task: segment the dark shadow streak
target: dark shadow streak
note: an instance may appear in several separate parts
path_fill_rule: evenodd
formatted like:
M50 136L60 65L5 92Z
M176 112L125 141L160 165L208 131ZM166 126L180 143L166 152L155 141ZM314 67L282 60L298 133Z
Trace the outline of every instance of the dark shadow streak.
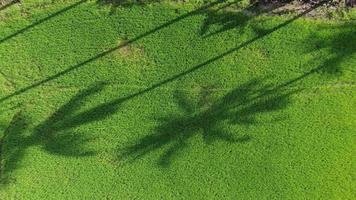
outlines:
M23 88L11 94L0 99L0 103L10 98L21 94L29 90L39 86L67 74L83 66L109 54L119 49L137 41L162 29L176 22L184 19L191 16L199 13L210 7L223 2L223 0L219 0L219 1L214 2L200 8L191 12L190 12L163 24L128 41L116 47L112 48L93 57L80 63L69 68L63 71L31 85ZM82 3L87 0L83 0L69 7L65 9L68 10ZM32 27L46 20L44 18L42 21L32 25L30 26ZM31 27L28 27L24 29L23 28L20 32L24 32L26 30ZM11 36L7 37L7 39L14 36L19 34L19 32L15 34ZM64 11L60 11L53 15L57 15ZM4 40L3 38L0 42L0 43Z
M318 32L311 35L309 41L310 45L308 52L320 51L318 50L323 49L328 51L331 57L326 59L322 64L324 67L320 70L322 74L329 75L342 75L343 71L348 69L340 65L342 61L343 61L347 58L351 58L356 52L356 44L350 41L356 41L356 22L350 21L351 22L344 23L340 25L334 26L321 27ZM321 36L324 30L336 29L343 30L340 32L332 31L336 33L336 34L330 37Z
M4 10L9 7L15 4L21 2L19 0L15 0L11 2L1 7L0 6L0 11Z
M136 160L145 155L161 148L163 152L159 158L157 164L162 167L168 167L172 161L188 144L189 139L198 134L201 134L205 144L211 144L216 141L221 141L229 143L246 143L253 138L248 135L241 135L237 137L231 131L220 126L221 122L225 122L231 125L257 125L262 122L257 116L262 114L275 112L284 109L289 103L289 97L299 90L292 90L288 92L279 89L263 83L263 79L253 79L232 90L218 100L209 97L213 91L208 88L201 88L198 105L178 92L176 96L180 112L169 114L158 119L161 123L155 129L155 133L143 137L139 139L133 144L123 148L119 158L123 158L129 162ZM274 119L266 123L271 123L277 121Z
M34 146L37 146L49 153L54 155L70 157L82 157L95 155L96 152L86 147L86 144L96 139L87 135L78 130L73 129L87 122L89 117L95 119L95 115L91 116L80 117L78 118L76 113L80 110L84 103L93 96L101 92L105 85L101 83L99 83L79 92L71 98L68 102L63 105L44 121L35 127L34 128L32 134L27 133L30 124L32 124L24 114L24 111L21 110L16 113L7 127L6 127L2 138L0 138L0 188L12 181L13 171L20 167L19 163L23 158L27 149ZM15 109L18 107L14 107L10 109Z
M183 76L198 70L204 66L212 63L217 60L234 52L254 42L255 41L268 35L280 28L287 25L300 17L316 7L310 9L279 25L274 28L264 32L264 34L251 39L228 51L218 56L212 58L188 70L181 73L175 75L169 78L159 82L145 89L139 91L130 95L118 98L106 103L97 106L76 116L77 119L86 118L85 116L96 116L85 122L86 123L97 120L102 120L116 113L120 105L125 102L131 99L151 91L161 86L173 81L177 80ZM259 95L249 100L253 101L265 96L270 95L282 88L303 79L308 76L318 71L324 67L320 66L300 76L281 84L277 85L271 89L266 89Z
M79 5L87 1L88 0L82 0L70 6L56 12L32 24L23 28L12 34L5 37L0 40L0 43L2 43L30 29L46 21L63 13L78 6Z
M79 156L90 156L96 153L93 151L87 150L84 146L84 144L94 139L76 130L72 129L84 124L89 120L95 119L95 115L85 116L84 117L79 113L78 115L77 113L88 99L102 91L105 85L102 83L97 83L90 87L77 93L68 102L63 105L54 113L48 118L40 124L35 127L31 140L34 141L29 145L40 145L47 151L53 154L78 157Z
M278 29L283 27L287 25L300 17L316 8L315 6L306 11L281 24L265 32L264 34L251 39L243 43L236 47L229 50L218 56L212 58L188 70L181 73L175 75L169 78L155 84L143 90L137 92L128 96L117 99L106 104L111 106L117 104L121 103L125 101L143 94L148 92L168 83L176 80L201 68L206 65L210 64L230 54L243 48L259 39L260 39L267 36L272 33ZM305 74L284 84L278 87L282 87L293 83L304 78L305 77L315 72L316 72L322 68L322 67L323 66L316 68Z
M20 163L16 161L23 159L24 153L25 153L21 147L23 144L27 144L27 140L24 136L26 128L29 123L26 118L23 117L22 111L18 111L13 117L9 125L5 131L3 136L1 139L1 149L0 172L0 186L3 186L7 184L12 181L11 176L12 169L18 168ZM22 141L19 143L8 142L13 140L18 141ZM11 158L17 158L14 160Z
M131 95L116 100L112 102L113 104L120 103L129 99L150 91L167 83L176 80L181 77L198 70L198 69L232 53L260 39L269 35L275 31L291 23L302 16L310 12L324 3L325 2L320 2L320 3L299 14L291 19L269 30L264 31L264 33L245 42L236 47L229 50L218 56L212 58L188 70L173 76L172 77L155 84L143 90ZM134 42L163 28L171 24L195 14L200 12L222 1L217 1L201 8L181 16L147 32L136 37L119 46L112 48L89 59L57 74L49 77L48 78L29 86L21 89L11 94L0 99L0 103L10 98L21 94L29 90L39 86L52 80L56 79L77 69L84 65L85 65L96 60L113 52L114 51Z

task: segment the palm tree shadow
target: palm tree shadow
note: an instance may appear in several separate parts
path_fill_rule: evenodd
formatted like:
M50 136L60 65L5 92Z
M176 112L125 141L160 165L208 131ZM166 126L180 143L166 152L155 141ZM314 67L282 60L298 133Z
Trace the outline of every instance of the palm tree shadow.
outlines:
M87 100L94 95L101 92L106 84L100 83L92 86L80 92L71 98L67 103L62 106L53 114L46 120L37 126L35 129L33 137L36 140L42 141L41 146L47 151L53 154L57 154L67 156L87 156L94 155L95 152L87 150L86 151L84 147L86 143L90 142L93 138L88 137L83 133L76 131L72 131L77 127L91 122L96 120L98 113L97 115L83 114L84 112L78 112Z
M286 107L289 102L289 96L297 91L285 92L281 90L275 90L271 87L263 84L262 80L255 79L241 85L228 93L220 99L216 100L212 100L212 89L202 88L199 95L199 102L193 107L194 103L187 99L186 96L178 91L175 96L180 112L167 115L159 118L160 125L157 126L152 134L142 137L132 144L120 150L119 158L132 162L156 150L163 149L164 153L160 157L157 162L159 166L166 167L170 165L179 152L181 152L188 144L189 139L196 135L200 134L206 144L211 144L217 141L221 141L229 143L244 143L253 139L248 135L239 135L228 131L232 128L225 128L237 125L257 125L261 122L258 116L264 113L268 113L280 110Z
M245 8L241 9L239 5L237 5L238 1L229 3L226 4L217 8L212 8L208 10L203 14L205 14L205 18L201 27L200 33L204 38L209 37L234 29L238 30L239 32L243 32L245 27L249 24L250 21L262 14L268 13L285 5L291 2L289 1L284 1L274 3L270 2L270 6L262 8L259 1L250 4ZM215 26L219 26L218 30L213 30Z
M28 119L24 116L22 111L15 114L11 121L9 126L7 127L1 140L1 152L0 159L1 157L0 174L0 186L3 186L13 181L11 175L14 169L18 169L20 165L20 161L23 157L25 153L25 149L30 145L25 134L29 123Z
M22 94L39 86L64 76L88 64L113 52L117 50L133 43L139 40L173 24L184 19L197 15L206 13L208 9L210 9L215 6L217 6L224 2L224 0L218 0L207 4L201 7L190 12L184 14L158 26L133 38L124 43L112 48L102 52L90 58L75 65L73 65L62 71L58 73L43 79L25 87L19 89L12 93L0 98L0 103L5 101L11 98ZM143 90L131 95L127 97L117 99L113 101L107 105L102 105L100 109L106 107L110 107L116 104L124 103L123 102L132 98L148 92L161 86L168 83L178 79L202 68L205 66L231 54L253 43L258 40L271 34L275 31L287 25L321 5L321 3L319 3L309 9L290 19L268 30L266 30L255 37L254 37L243 42L235 47L228 50L201 63L194 66L194 67L165 79ZM43 19L18 32L3 39L0 39L0 43L4 40L6 40L17 35L38 24L42 23L49 19ZM52 15L49 18L56 16L65 11L73 8L77 6L82 3L86 2L86 0L81 0L75 4ZM229 5L234 2L226 4Z
M319 72L325 75L341 75L344 70L341 64L342 62L347 60L355 56L356 52L356 44L351 41L356 41L356 23L351 21L340 25L332 26L328 26L320 28L319 32L310 36L309 42L313 48L309 49L308 52L313 52L318 51L322 49L326 49L331 57L324 59L322 59L322 63ZM317 35L326 31L330 31L330 29L338 30L339 32L330 36L326 36L321 34L321 36Z
M12 180L11 177L13 171L19 168L22 159L27 149L31 147L38 146L42 148L46 152L56 155L70 157L76 157L91 156L95 154L95 151L88 149L86 144L96 139L74 129L77 127L89 123L98 119L98 115L103 116L103 113L94 114L85 112L78 113L86 101L94 95L102 91L105 85L104 83L99 83L79 92L70 99L67 103L62 106L47 119L32 129L29 125L30 123L23 110L19 111L13 118L9 125L6 129L4 135L0 142L1 152L0 156L1 160L0 173L0 181L1 185L6 185Z
M214 9L210 9L205 12L205 18L202 25L201 24L200 34L204 37L209 37L227 31L231 29L238 29L242 33L243 29L253 17L246 14L247 11L251 11L256 9L257 5L258 4L253 4L248 7L244 9L240 12L226 10L229 8L233 8L237 6L233 3L229 3ZM211 30L213 26L217 26L222 27L216 30L212 31Z

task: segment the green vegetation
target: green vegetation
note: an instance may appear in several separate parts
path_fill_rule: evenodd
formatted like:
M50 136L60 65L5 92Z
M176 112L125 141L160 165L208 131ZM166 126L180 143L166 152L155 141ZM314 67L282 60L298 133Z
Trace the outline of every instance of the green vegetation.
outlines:
M276 16L258 15L230 8L235 3L217 2L203 5L175 3L158 3L143 5L114 6L107 2L65 0L53 2L49 0L24 0L22 4L15 4L0 10L0 102L1 172L0 199L236 199L353 199L355 194L355 162L353 158L356 124L356 22L351 20L342 21L305 18L301 15Z

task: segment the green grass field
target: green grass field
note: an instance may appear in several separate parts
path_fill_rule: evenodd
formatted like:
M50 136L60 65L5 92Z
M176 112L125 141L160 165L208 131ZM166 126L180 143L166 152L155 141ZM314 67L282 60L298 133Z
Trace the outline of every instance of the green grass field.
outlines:
M242 9L233 9L234 3L214 2L208 4L186 3L157 3L145 5L127 4L120 6L88 0L24 0L22 4L17 3L0 10L0 134L1 140L0 199L245 199L355 199L356 191L355 147L356 119L356 19L340 20L312 19L301 14L277 16L249 15Z

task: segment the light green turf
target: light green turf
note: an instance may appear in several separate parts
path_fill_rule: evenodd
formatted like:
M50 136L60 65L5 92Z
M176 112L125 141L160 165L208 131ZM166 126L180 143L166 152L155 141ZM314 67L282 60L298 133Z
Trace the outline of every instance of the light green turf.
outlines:
M355 193L356 67L356 24L352 21L333 21L309 19L296 16L270 17L263 15L246 15L229 7L218 10L227 3L218 3L199 9L203 5L162 3L145 5L129 5L113 7L109 4L98 4L94 1L74 1L24 0L22 5L16 4L0 11L0 98L1 172L0 199L238 199L355 199Z

